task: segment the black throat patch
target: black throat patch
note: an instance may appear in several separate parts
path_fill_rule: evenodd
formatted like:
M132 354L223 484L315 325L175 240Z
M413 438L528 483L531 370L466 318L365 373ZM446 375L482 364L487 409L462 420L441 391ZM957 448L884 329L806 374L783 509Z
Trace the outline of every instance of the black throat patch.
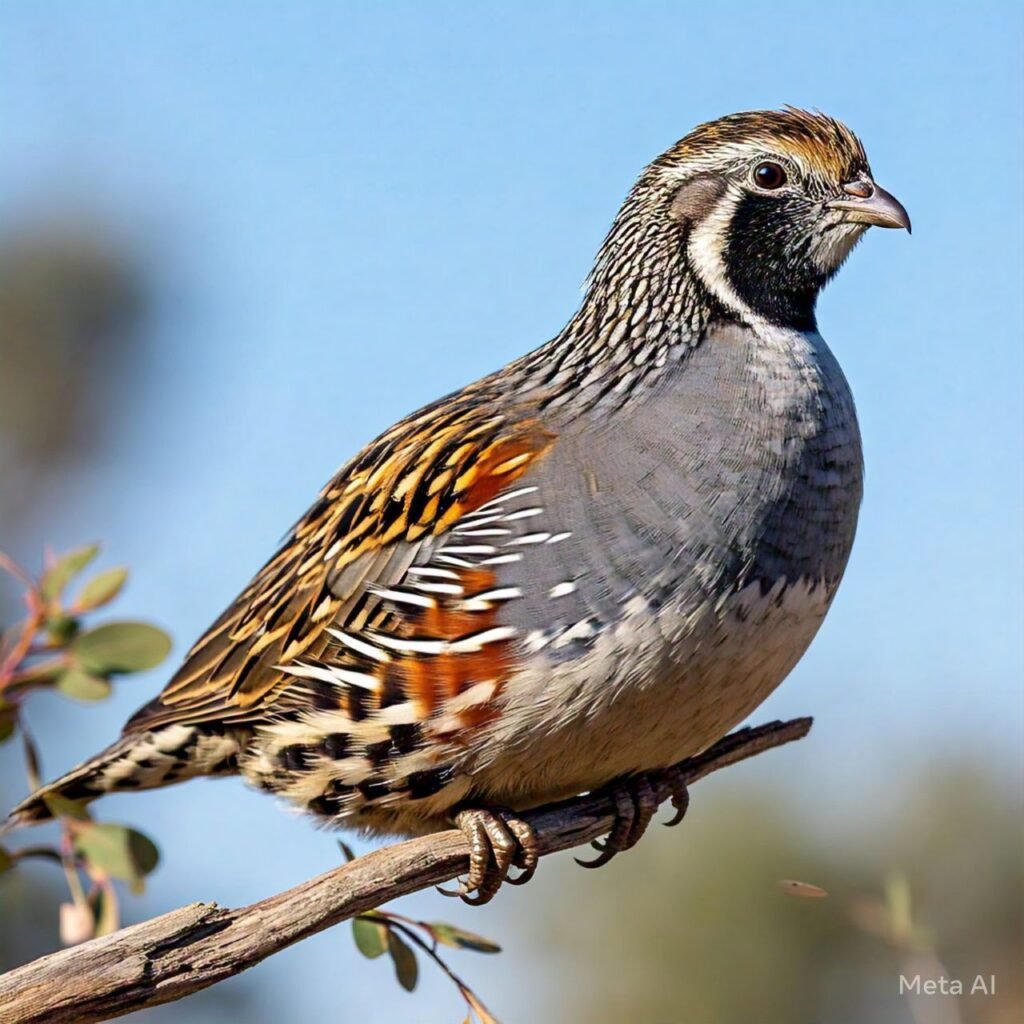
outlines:
M807 215L806 206L800 200L747 193L738 203L729 227L723 259L729 281L739 298L751 309L772 323L801 330L816 330L815 306L818 294L828 279L810 257L810 234L800 231L801 223Z

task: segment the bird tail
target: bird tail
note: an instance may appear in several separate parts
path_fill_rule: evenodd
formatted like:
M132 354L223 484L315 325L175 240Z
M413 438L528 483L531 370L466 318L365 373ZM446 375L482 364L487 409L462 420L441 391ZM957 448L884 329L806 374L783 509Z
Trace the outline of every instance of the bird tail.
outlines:
M0 833L50 819L54 815L46 800L55 796L81 803L87 803L109 792L158 788L202 775L218 776L237 773L240 736L215 725L205 723L201 725L175 724L144 732L125 735L98 754L32 794L13 809L0 829Z

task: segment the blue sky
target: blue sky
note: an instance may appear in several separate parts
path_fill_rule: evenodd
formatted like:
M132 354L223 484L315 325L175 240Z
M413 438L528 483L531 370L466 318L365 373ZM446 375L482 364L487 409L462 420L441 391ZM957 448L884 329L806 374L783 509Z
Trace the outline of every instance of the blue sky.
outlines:
M60 481L28 547L104 538L111 559L135 569L125 606L169 625L181 651L245 582L336 466L397 417L548 339L572 312L594 251L637 171L696 123L735 110L795 103L842 117L863 137L877 179L908 206L915 234L873 232L823 297L819 319L855 390L865 438L868 488L851 569L814 648L758 717L814 713L815 737L765 767L771 778L839 808L885 789L884 770L984 748L1000 771L1018 772L1024 739L1022 301L1024 21L1018 4L579 3L567 4L96 3L0 4L0 229L42 209L90 210L109 219L154 271L161 303L157 341L122 430L108 438L101 462ZM169 864L152 885L152 911L202 895L233 903L262 896L334 862L333 844L232 783L111 802L111 810L163 836ZM99 709L50 708L48 765L54 773L113 737L125 715L159 687L158 672ZM262 969L280 984L357 968L340 935ZM391 1003L355 984L347 997L358 1020L386 1020ZM428 989L441 1017L457 1019L457 1004L442 987ZM256 842L266 854L259 874L234 869ZM497 967L487 976L497 1004L510 988ZM316 1009L324 993L301 988L296 997ZM420 897L412 910L437 914L434 897Z

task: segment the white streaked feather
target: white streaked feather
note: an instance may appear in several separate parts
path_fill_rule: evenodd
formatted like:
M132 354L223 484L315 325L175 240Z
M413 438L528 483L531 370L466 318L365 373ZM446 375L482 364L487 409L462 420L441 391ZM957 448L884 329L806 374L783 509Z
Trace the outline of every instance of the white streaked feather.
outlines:
M380 682L373 676L337 666L326 666L303 663L299 662L291 665L279 665L274 667L278 670L299 678L305 678L321 681L333 685L351 685L374 692L380 688Z
M460 595L464 592L464 588L460 585L456 583L431 583L422 582L413 584L417 589L426 593L456 596Z
M512 563L521 561L523 557L521 553L506 553L482 560L479 565L496 565Z
M432 655L444 653L448 648L447 642L440 640L418 640L396 637L380 633L371 633L373 640L388 649L404 653Z
M353 635L340 630L328 627L327 632L347 647L359 654L382 663L390 662L391 658L387 653Z
M527 534L509 541L506 546L517 546L539 544L549 541L552 535L546 532L537 532L539 533Z
M504 521L509 522L534 517L543 514L544 509L540 507L530 507L507 515L503 517Z
M476 514L493 511L503 503L511 501L522 496L536 492L539 488L536 486L528 486L500 494L493 500L477 509Z
M459 558L455 556L444 554L438 554L435 560L448 564L457 566L461 568L474 568L474 563L464 559Z
M468 515L464 516L461 520L452 527L452 532L461 534L470 529L475 529L492 523L501 521L506 518L499 509L492 513L481 517L477 515L472 516Z
M407 571L410 575L429 577L443 579L458 580L458 574L450 570L443 569L430 566L414 566L409 567Z
M428 609L436 606L435 600L425 595L394 589L389 589L372 586L370 591L385 600L398 604L403 604Z
M475 595L478 599L488 601L506 600L524 596L521 588L514 586L510 586L495 589Z
M487 644L507 639L513 636L518 632L515 628L507 626L500 626L451 642L447 648L454 653L471 653L479 651Z

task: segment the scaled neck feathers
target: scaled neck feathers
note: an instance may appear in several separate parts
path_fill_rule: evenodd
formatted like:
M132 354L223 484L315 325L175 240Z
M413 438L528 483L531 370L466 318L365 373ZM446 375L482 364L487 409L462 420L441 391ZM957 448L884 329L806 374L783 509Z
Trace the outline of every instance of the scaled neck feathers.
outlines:
M624 401L637 385L696 347L712 323L736 318L709 290L693 268L687 244L690 225L669 215L673 192L640 179L622 207L598 253L579 310L555 338L517 362L511 369L523 387L544 391L543 406L556 406L571 400L586 409L606 400Z

